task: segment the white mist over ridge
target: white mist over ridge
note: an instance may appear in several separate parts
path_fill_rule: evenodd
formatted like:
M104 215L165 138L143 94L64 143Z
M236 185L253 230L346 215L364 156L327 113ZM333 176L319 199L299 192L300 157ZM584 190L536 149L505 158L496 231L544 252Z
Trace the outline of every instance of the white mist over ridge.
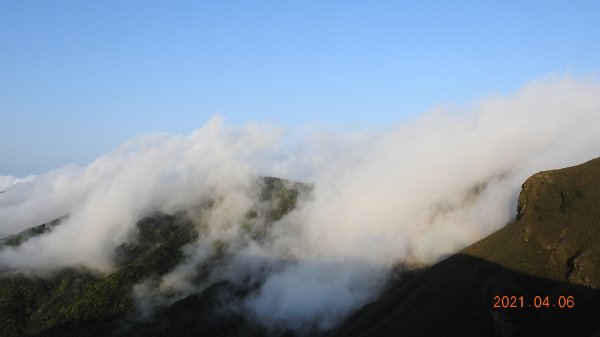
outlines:
M127 239L139 219L156 211L170 213L192 207L207 197L218 201L208 215L208 237L185 249L189 259L164 277L161 285L184 293L196 290L186 281L193 272L191 265L208 258L207 248L212 240L225 240L234 258L212 276L214 280L240 278L259 270L272 270L258 291L245 304L260 321L296 328L312 324L325 329L374 295L393 263L429 264L491 233L509 222L516 212L516 197L525 178L538 171L577 164L600 155L600 83L595 80L550 77L530 84L511 96L486 98L467 111L449 112L438 109L409 122L353 136L347 134L315 133L289 148L282 146L283 133L278 128L256 125L229 128L218 116L188 137L161 135L139 138L100 158L85 168L67 167L15 185L9 177L10 189L0 195L0 235L8 235L68 213L69 219L49 233L27 241L19 247L0 250L0 267L39 275L58 268L81 265L104 272L111 271L113 249ZM257 199L252 184L261 174L314 182L311 198L300 203L297 208L273 227L270 241L250 242L240 234L240 219ZM293 261L288 266L274 261ZM254 262L248 257L263 257Z
M280 131L250 125L242 130L223 126L222 118L216 117L188 137L159 135L141 137L100 158L85 168L70 167L40 176L30 183L17 186L2 195L2 207L0 213L3 233L14 233L36 224L70 213L69 219L47 235L36 237L23 244L17 249L7 249L0 254L0 265L27 270L36 273L67 266L84 266L102 271L111 271L113 249L126 240L138 220L149 214L158 211L169 213L196 205L208 196L222 199L222 203L237 213L230 200L239 200L242 192L258 174L256 170L268 161L266 149L270 149ZM35 210L38 206L42 211L34 219Z

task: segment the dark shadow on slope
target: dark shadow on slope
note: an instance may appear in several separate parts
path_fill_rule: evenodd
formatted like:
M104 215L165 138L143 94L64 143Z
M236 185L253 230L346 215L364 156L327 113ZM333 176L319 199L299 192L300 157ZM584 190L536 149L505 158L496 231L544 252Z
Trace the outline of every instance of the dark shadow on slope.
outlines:
M536 277L511 270L482 259L458 253L426 270L410 272L398 277L377 300L365 306L350 316L332 336L503 336L591 336L600 331L600 290L563 282ZM222 280L200 292L186 297L157 312L150 320L144 321L129 320L126 316L109 316L55 326L36 335L40 337L69 336L93 337L98 336L148 336L155 337L178 336L186 337L199 336L294 336L293 331L269 331L237 309L245 298L256 289ZM515 301L516 308L494 308L494 296L523 296L523 308L519 300ZM559 308L559 296L573 296L574 308ZM548 296L548 308L543 302Z
M455 336L590 336L600 331L600 290L558 281L535 277L508 269L482 259L458 253L433 266L415 277L405 284L388 291L376 301L365 306L350 316L332 336L404 336L408 337ZM517 308L494 308L494 296L523 296L523 308L517 298ZM575 306L571 308L559 308L559 296L573 296ZM548 308L542 302L548 297ZM540 301L535 301L535 296L540 296ZM536 304L541 304L540 308L535 308Z

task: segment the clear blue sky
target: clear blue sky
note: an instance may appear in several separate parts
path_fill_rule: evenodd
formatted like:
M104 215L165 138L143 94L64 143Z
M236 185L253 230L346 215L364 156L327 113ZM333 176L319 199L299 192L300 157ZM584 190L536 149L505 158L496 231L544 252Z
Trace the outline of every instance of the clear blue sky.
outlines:
M553 73L596 74L600 68L600 1L170 1L36 1L0 0L0 174L24 175L38 173L70 163L85 164L130 137L149 132L187 133L202 125L212 114L221 114L233 125L253 121L272 122L292 128L315 123L339 128L361 126L376 127L413 116L439 104L465 104L488 94L512 92L528 81Z

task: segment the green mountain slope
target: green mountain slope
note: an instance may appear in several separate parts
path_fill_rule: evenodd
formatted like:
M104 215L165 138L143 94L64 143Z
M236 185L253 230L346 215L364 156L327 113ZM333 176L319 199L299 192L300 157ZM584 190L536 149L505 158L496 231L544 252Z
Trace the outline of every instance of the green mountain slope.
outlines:
M157 279L171 270L184 259L182 248L202 235L202 219L193 219L186 213L173 214L154 214L137 223L138 238L120 246L115 255L119 268L106 276L83 269L66 269L46 278L37 278L6 272L0 275L0 336L7 337L36 336L131 336L137 334L147 336L153 335L172 336L173 329L182 329L180 322L194 323L193 327L211 331L229 321L231 325L227 335L240 335L242 331L261 331L256 327L250 327L239 314L214 312L226 294L241 299L254 285L238 289L228 283L217 283L198 293L159 310L152 322L140 322L134 306L133 287L143 281ZM310 186L268 177L259 180L261 207L248 212L243 228L249 236L260 239L272 224L295 207L298 197L309 190ZM4 240L0 245L17 246L34 236L42 234L59 225L61 218L52 222L32 228ZM214 241L213 252L208 264L223 258L226 242ZM199 269L197 283L203 282L203 272L211 267L207 265ZM184 320L189 315L197 315L194 320ZM209 200L203 207L212 206ZM259 218L265 221L254 221Z
M356 312L336 331L335 336L593 336L600 335L600 218L600 158L574 167L537 173L526 181L519 198L517 220L488 237L418 274L409 280L397 284L375 301ZM502 296L507 296L505 303L516 307L503 308Z

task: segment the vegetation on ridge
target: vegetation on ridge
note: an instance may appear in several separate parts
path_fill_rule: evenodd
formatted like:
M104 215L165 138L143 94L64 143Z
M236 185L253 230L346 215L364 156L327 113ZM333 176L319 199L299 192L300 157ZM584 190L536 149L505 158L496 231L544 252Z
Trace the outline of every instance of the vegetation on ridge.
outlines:
M171 270L184 259L182 248L197 239L202 233L198 226L199 219L193 219L183 212L176 214L154 214L143 219L137 223L137 237L133 240L122 244L114 254L118 268L110 274L103 275L81 268L64 269L47 278L34 278L21 275L8 274L0 276L0 330L3 336L10 337L33 336L98 336L119 335L126 322L134 315L133 286L145 280L158 278ZM256 235L294 208L300 194L308 191L311 186L288 182L275 178L264 178L258 183L261 187L260 198L262 203L260 209L250 210L244 227ZM31 237L45 233L60 224L61 218L46 224L31 228L7 239L5 245L18 246ZM258 216L266 218L265 222L253 222ZM213 247L217 252L222 242L215 242ZM253 225L262 226L260 230Z

